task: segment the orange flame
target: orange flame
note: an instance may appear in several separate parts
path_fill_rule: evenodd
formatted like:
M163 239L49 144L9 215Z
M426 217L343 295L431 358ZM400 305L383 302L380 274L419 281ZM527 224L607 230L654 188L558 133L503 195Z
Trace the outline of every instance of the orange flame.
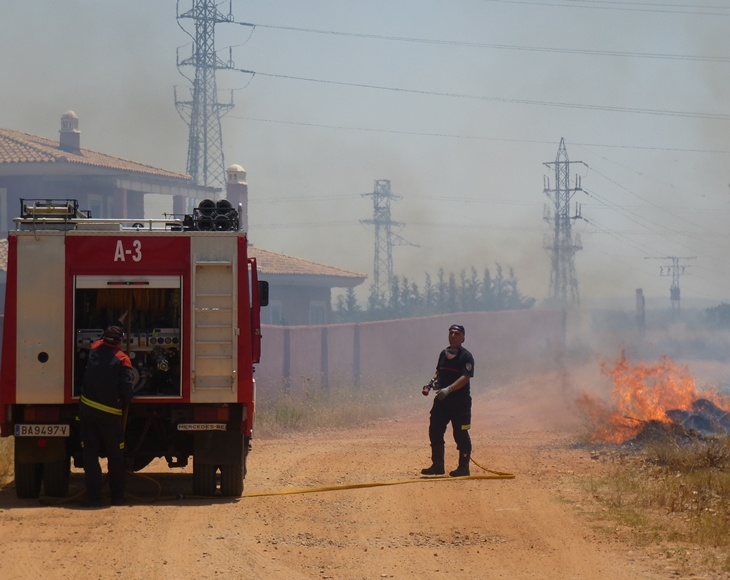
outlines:
M601 363L601 372L611 377L613 384L610 404L599 401L584 392L577 404L588 416L594 425L592 442L603 442L622 443L635 436L641 431L646 421L657 421L671 423L665 411L677 409L690 410L693 402L701 398L707 399L726 411L730 411L730 399L719 395L712 389L698 391L694 378L689 373L687 367L678 367L669 357L663 356L653 365L645 364L630 365L622 350L620 358L610 368L607 362Z

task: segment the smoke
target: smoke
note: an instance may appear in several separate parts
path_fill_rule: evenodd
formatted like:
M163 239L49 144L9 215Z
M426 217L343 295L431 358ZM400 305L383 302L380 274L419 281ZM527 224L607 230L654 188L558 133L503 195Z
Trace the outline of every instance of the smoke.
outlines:
M371 190L374 179L388 179L403 198L392 206L393 218L406 224L400 235L421 247L395 247L394 271L420 283L424 272L492 267L495 262L513 266L523 291L540 299L548 292L550 263L541 241L549 229L542 219L544 162L553 160L560 137L566 138L571 159L588 161L592 169L584 173L583 185L622 209L622 213L582 193L577 196L588 222L574 224L584 240L576 262L582 298L631 296L638 286L649 296L666 294L668 286L645 256L698 255L696 267L683 283L684 296L723 298L730 278L722 263L727 243L720 236L729 211L727 155L597 147L581 150L579 143L730 151L726 121L521 104L330 85L220 71L218 78L221 101L235 88L236 107L223 123L226 163L241 163L249 171L251 236L259 246L373 275L373 232L358 223L373 216L371 201L358 195ZM47 1L6 5L0 28L4 89L0 102L0 126L56 138L61 113L70 108L79 113L82 146L182 172L186 166L187 128L175 111L172 87L188 85L175 68L175 50L191 40L177 27L173 3L130 2L113 4L74 1L61 4ZM236 67L275 74L466 95L615 107L723 113L727 88L726 64L423 44L288 31L221 25L216 30L216 46L241 45L232 52ZM536 47L722 56L725 49L722 19L702 16L458 2L390 3L377 1L355 9L330 0L301 5L284 0L233 5L237 20L314 29ZM166 200L150 197L147 210L161 214ZM300 202L272 203L280 197L301 197ZM426 133L459 137L418 136L405 133Z

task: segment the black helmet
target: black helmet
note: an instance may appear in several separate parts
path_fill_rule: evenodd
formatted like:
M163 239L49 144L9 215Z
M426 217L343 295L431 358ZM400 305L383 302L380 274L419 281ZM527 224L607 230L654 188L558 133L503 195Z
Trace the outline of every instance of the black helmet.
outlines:
M118 326L109 326L104 332L102 337L104 342L109 343L114 345L118 345L121 341L123 337L123 329Z

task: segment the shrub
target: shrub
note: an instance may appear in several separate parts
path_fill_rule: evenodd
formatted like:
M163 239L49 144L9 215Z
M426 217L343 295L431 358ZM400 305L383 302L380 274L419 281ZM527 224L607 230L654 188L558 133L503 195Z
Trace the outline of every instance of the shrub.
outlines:
M4 484L4 480L12 474L12 470L14 455L13 457L14 442L12 437L0 438L0 485Z

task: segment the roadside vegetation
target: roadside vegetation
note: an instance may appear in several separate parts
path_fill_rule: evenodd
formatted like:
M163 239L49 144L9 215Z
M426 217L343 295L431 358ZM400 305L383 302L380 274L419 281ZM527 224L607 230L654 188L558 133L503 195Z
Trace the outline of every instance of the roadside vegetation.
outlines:
M13 440L12 436L7 438L0 438L0 485L4 484L6 479L11 475L13 463Z
M295 396L285 394L258 402L256 417L256 435L266 437L280 436L298 432L310 432L329 429L354 428L364 425L376 420L401 414L410 410L421 409L416 403L423 403L418 383L409 392L404 389L390 390L371 388L313 388Z
M696 440L690 443L678 443L674 441L654 442L637 453L609 455L609 469L605 476L588 482L588 489L596 500L603 504L609 518L634 530L635 540L644 545L670 542L710 549L711 555L707 564L719 571L730 572L730 463L730 437L715 439Z

